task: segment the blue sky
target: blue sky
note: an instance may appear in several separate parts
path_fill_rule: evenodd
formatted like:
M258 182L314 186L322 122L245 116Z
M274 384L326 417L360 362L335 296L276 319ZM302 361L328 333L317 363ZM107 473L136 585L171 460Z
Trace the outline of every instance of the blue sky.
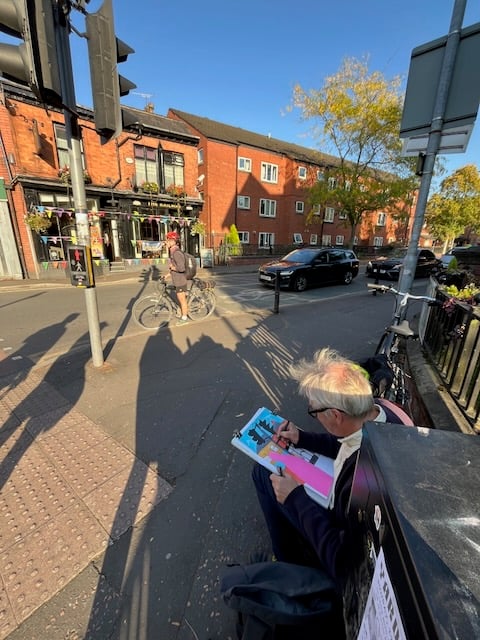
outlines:
M215 0L168 2L160 0L113 0L116 34L136 50L119 68L120 73L137 84L137 90L122 99L123 103L142 109L149 100L154 103L156 113L165 115L170 107L305 146L317 146L308 135L308 123L301 122L299 110L288 112L293 86L298 83L306 90L321 88L325 77L338 71L344 57L369 58L369 70L380 70L388 79L400 74L406 82L412 49L447 34L455 0L305 0L297 3L290 0L247 0L237 3ZM77 102L89 107L92 103L85 41L72 34L71 41ZM480 166L480 126L478 119L465 154L444 155L449 172L470 162ZM480 21L480 5L474 0L468 0L463 27ZM92 0L87 6L89 12L97 10L102 0ZM74 11L76 24L83 30L84 20Z

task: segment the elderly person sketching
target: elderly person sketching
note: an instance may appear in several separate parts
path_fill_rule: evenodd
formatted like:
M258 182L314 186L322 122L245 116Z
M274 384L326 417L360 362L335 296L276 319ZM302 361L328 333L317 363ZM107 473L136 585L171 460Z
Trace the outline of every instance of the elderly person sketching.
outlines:
M281 435L295 445L334 458L334 490L328 508L323 508L307 495L302 485L287 473L283 475L272 474L259 464L254 466L253 479L271 538L274 555L278 560L317 567L327 571L341 586L350 566L354 543L347 518L347 513L355 466L362 438L362 425L369 420L398 422L398 417L385 408L375 405L369 382L360 367L331 349L326 348L317 352L312 361L303 360L291 370L292 375L299 383L299 392L308 399L308 414L321 423L327 433L304 432L287 420L280 427Z

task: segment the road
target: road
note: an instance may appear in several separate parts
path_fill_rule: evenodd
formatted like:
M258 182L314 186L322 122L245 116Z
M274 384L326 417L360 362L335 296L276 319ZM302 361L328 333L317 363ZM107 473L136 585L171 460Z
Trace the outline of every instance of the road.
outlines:
M71 350L89 347L88 325L84 291L69 286L49 288L38 288L1 292L0 346L4 356L13 354L17 357L27 357L34 362L47 361ZM103 283L96 287L102 342L104 346L118 339L140 335L145 332L134 321L131 315L131 309L135 301L153 288L153 284L139 277L120 282ZM214 317L228 317L244 311L269 312L274 308L274 290L257 284L255 273L216 276L217 307ZM280 291L280 313L292 305L310 305L322 300L349 298L366 295L367 278L360 274L351 286L342 285L321 287L300 293Z

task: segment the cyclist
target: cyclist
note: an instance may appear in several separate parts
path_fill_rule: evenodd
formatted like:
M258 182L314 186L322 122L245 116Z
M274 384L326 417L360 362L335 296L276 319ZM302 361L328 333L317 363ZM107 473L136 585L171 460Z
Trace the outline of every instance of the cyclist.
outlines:
M177 324L181 325L188 323L187 288L187 279L185 273L186 269L185 256L181 250L179 245L180 239L179 234L175 231L171 231L166 234L166 243L169 254L169 268L173 285L174 285L181 312L181 317Z

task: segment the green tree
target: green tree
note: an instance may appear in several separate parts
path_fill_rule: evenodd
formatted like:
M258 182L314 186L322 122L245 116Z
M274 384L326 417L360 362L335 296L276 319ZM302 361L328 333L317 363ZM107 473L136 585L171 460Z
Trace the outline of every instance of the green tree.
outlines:
M230 255L242 255L242 247L240 242L240 238L235 224L230 225L229 233L225 237L225 241L228 246L229 244L229 251Z
M319 90L304 91L298 84L294 89L293 104L302 111L302 119L313 121L313 133L322 148L333 155L327 158L323 181L319 180L310 190L311 205L332 206L342 211L346 218L346 226L351 226L351 245L357 229L365 214L386 209L403 220L408 211L418 182L414 175L412 159L400 157L401 145L399 133L403 99L400 89L400 79L386 80L380 72L369 73L367 63L347 58L335 75L326 78L323 87Z
M476 232L480 227L480 174L478 169L475 165L471 164L458 169L448 176L441 182L439 191L432 195L427 204L425 215L425 219L429 228L439 240L443 241L445 250L451 245L456 237L464 233L467 227Z

